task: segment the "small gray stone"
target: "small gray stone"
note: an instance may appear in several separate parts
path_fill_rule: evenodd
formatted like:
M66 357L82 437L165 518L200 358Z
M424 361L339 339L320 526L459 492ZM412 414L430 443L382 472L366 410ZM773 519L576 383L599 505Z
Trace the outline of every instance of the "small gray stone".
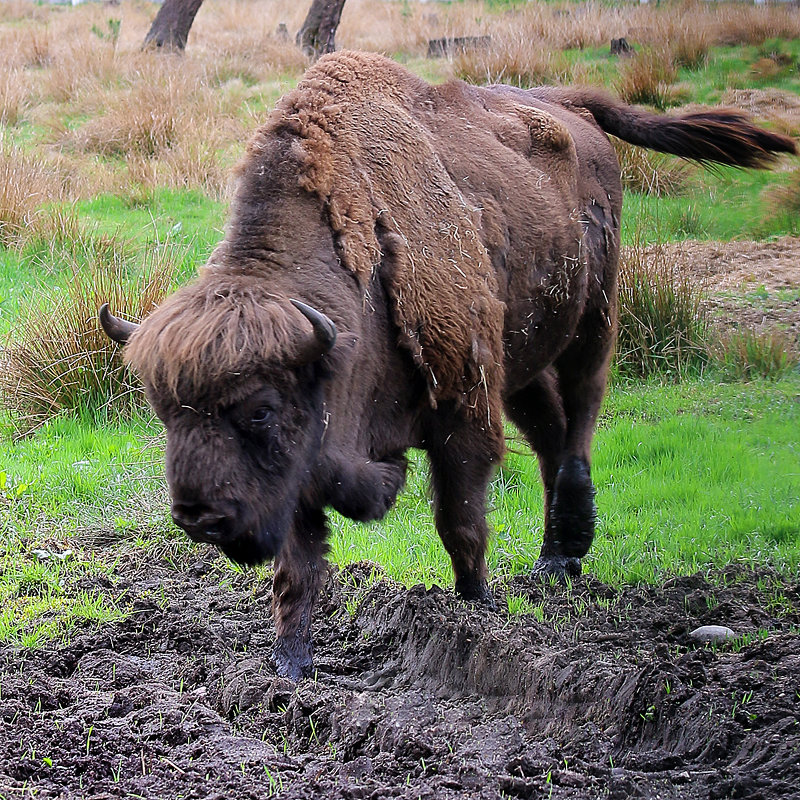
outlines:
M728 627L716 625L707 625L696 628L688 634L690 639L700 644L717 643L722 643L730 640L736 638L736 633Z

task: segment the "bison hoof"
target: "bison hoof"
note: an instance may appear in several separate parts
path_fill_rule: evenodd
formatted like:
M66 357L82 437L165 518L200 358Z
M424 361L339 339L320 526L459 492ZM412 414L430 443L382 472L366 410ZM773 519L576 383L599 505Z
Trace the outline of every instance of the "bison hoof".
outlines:
M486 581L457 581L455 587L458 594L467 602L481 605L490 610L496 610L497 608L495 601Z
M581 573L581 562L579 558L560 555L550 555L548 556L540 556L534 565L532 572L532 576L546 578L554 577L562 582L566 582L567 578L578 577Z
M294 682L298 681L313 674L313 663L311 641L303 641L300 637L278 637L273 648L273 659L277 674Z

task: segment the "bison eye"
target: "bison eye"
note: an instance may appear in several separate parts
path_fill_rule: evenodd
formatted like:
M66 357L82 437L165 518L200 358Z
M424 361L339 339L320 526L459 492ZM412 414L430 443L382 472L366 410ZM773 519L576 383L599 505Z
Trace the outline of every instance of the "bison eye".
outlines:
M269 420L272 414L272 409L265 407L258 407L253 413L251 419L251 423L257 425L263 425Z

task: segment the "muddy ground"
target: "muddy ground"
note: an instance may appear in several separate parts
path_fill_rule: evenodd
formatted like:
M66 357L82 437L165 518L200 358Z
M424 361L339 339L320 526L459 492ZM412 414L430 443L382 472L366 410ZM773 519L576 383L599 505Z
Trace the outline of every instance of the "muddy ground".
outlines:
M295 686L276 676L269 657L274 630L269 615L270 581L232 572L210 552L181 571L162 564L122 564L107 585L85 587L123 597L131 613L120 622L79 632L70 643L27 652L0 650L0 796L55 798L482 798L787 798L800 796L800 582L734 567L709 577L678 578L658 587L612 589L585 575L568 588L519 577L494 588L503 609L505 591L528 599L527 614L512 615L464 606L449 589L398 586L364 563L330 574L315 620L317 676ZM725 623L742 638L721 647L697 646L686 635L697 625Z
M129 614L120 622L76 632L69 643L29 652L0 647L0 798L324 798L493 799L506 798L800 798L800 580L741 568L673 580L659 587L612 589L585 575L568 588L519 577L494 588L499 608L506 608L505 594L526 599L524 614L512 615L464 606L449 589L404 588L382 577L373 565L358 564L330 575L314 622L318 675L295 686L276 676L271 661L270 580L233 572L210 550L199 549L200 560L145 563L122 557L108 583L86 582L86 591L106 593ZM709 290L711 301L740 324L766 325L797 334L800 316L796 293L784 291L800 285L798 239L769 243L682 243L674 254ZM740 638L719 648L693 644L687 633L704 624L727 624ZM757 321L760 300L740 300L754 286L767 291L766 313Z

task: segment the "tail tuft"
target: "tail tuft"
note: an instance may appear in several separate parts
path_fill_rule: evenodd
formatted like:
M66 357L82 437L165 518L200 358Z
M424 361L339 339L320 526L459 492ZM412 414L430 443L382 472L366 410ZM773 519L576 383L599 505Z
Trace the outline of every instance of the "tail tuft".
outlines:
M717 163L746 168L765 168L771 165L780 153L797 154L797 149L793 140L788 137L765 130L752 124L745 114L733 110L716 110L686 114L679 117L656 117L659 121L654 127L651 141L647 144L652 148L704 164Z

